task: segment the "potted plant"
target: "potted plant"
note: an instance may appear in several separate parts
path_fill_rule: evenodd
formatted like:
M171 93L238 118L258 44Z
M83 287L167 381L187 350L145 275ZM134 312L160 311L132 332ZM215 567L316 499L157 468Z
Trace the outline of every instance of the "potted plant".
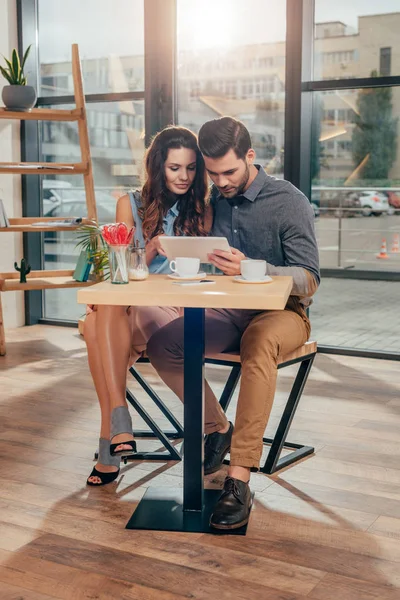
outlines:
M81 225L77 230L77 242L76 247L87 253L87 258L92 264L92 276L89 278L94 278L97 282L109 278L109 269L107 245L102 235L101 227L94 223Z
M27 80L24 74L24 68L31 46L29 46L24 55L22 61L20 61L19 55L16 49L13 50L11 60L4 57L7 68L0 66L0 72L9 84L4 86L2 92L2 99L5 106L8 110L19 111L30 111L35 104L37 98L35 89L31 86L27 86Z

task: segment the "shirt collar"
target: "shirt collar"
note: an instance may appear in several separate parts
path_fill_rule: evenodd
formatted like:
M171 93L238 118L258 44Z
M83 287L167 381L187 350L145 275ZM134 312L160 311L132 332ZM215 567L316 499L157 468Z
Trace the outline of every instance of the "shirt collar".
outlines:
M171 214L176 217L179 215L179 210L178 206L179 200L168 210L167 215Z
M262 189L266 181L267 176L263 168L259 165L253 165L258 169L258 173L253 181L249 187L242 195L248 200L252 202L255 200Z
M247 190L242 194L234 198L228 199L229 204L234 204L236 199L241 198L241 199L245 198L253 203L262 189L268 177L261 165L253 165L258 169L258 173L253 181ZM217 199L223 198L222 192L217 192Z

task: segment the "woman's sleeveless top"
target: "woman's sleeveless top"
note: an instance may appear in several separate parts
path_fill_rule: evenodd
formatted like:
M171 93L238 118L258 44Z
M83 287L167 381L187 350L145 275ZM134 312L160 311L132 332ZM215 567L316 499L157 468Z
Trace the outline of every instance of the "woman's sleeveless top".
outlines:
M141 199L139 191L129 192L130 201L134 220L136 228L134 236L134 242L144 249L145 243L142 227L142 220L139 214L139 209L141 206ZM174 222L179 213L177 201L168 211L164 217L163 222L163 230L165 235L170 236L174 236ZM169 262L167 258L158 254L149 266L149 271L152 273L171 273L169 266Z

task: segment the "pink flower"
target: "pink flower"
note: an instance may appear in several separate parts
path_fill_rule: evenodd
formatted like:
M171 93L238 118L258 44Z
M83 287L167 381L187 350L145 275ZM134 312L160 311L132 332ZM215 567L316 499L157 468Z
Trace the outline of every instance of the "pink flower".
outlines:
M110 224L103 225L101 229L103 237L107 244L112 246L115 245L128 245L131 243L134 233L134 227L130 228L124 223L112 223Z

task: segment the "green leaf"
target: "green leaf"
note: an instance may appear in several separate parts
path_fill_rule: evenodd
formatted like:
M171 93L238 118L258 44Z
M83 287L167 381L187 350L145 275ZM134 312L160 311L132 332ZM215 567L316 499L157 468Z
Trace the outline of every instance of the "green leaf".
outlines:
M13 85L13 81L11 77L7 71L2 67L0 67L0 71L4 78L7 80L10 85Z
M8 68L11 74L12 70L12 65L10 61L5 57L3 55L3 57L5 60L7 64Z
M21 71L23 71L25 64L26 61L30 51L32 45L29 45L23 57L23 59L21 63Z
M13 73L15 80L19 80L21 68L20 63L19 57L17 52L14 48L12 54L12 59Z

